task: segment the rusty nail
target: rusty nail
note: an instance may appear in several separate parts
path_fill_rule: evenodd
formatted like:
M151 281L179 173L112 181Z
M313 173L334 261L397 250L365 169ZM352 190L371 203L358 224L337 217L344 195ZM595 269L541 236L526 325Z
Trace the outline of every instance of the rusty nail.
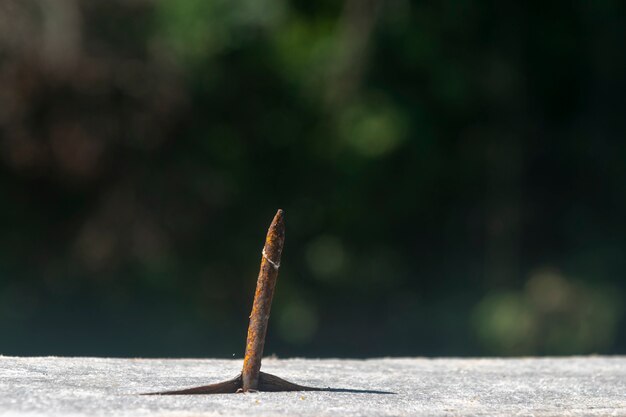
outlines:
M262 391L276 392L281 391L319 391L324 389L298 385L272 375L260 371L265 338L270 314L272 300L277 279L284 242L285 230L283 211L279 209L276 214L269 228L262 254L261 265L249 324L243 368L242 373L233 379L209 385L179 390L143 394L147 395L180 395L203 394L217 394L241 392Z
M262 254L261 264L249 323L244 361L242 373L242 388L244 392L258 389L259 377L266 333L271 309L271 305L278 274L285 236L285 228L283 211L279 209L276 214L268 230Z

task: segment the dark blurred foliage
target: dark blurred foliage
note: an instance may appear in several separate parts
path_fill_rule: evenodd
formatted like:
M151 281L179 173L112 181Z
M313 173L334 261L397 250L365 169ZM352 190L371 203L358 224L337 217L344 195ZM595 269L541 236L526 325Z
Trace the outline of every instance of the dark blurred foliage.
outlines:
M0 0L0 354L114 355L119 356L241 356L265 231L277 208L286 210L287 239L265 353L283 356L340 356L625 353L626 341L623 295L626 288L626 3L617 0L536 2L359 0L309 2L278 0Z

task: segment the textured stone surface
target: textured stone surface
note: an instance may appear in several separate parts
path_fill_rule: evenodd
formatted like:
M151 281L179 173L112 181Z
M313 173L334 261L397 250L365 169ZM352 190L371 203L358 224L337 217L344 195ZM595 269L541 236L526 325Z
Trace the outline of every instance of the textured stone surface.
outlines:
M140 396L138 393L195 386L231 378L240 371L241 360L206 360L71 358L48 357L32 358L0 357L0 416L104 416L218 416L274 416L279 415L302 416L461 416L470 415L491 416L500 415L541 416L626 415L626 357L533 358L511 359L428 359L420 358L357 360L264 359L263 370L301 384L339 389L344 391L231 394L199 396Z

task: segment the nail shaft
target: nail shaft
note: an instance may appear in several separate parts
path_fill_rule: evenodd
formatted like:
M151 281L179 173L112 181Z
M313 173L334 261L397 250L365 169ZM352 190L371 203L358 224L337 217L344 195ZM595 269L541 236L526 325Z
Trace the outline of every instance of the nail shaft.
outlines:
M280 266L280 261L284 243L285 229L283 211L278 210L269 228L263 250L260 270L258 278L248 330L245 355L242 373L242 391L258 390L259 384L259 378L265 338L270 314L272 300Z

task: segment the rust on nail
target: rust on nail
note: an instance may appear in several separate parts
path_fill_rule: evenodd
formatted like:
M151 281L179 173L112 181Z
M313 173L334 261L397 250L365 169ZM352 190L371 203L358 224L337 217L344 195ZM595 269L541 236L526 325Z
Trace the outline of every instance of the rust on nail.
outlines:
M271 306L279 270L281 257L284 245L285 233L284 215L282 210L278 210L269 228L262 253L261 264L249 323L246 346L242 375L242 387L244 392L251 390L258 390L260 369Z

